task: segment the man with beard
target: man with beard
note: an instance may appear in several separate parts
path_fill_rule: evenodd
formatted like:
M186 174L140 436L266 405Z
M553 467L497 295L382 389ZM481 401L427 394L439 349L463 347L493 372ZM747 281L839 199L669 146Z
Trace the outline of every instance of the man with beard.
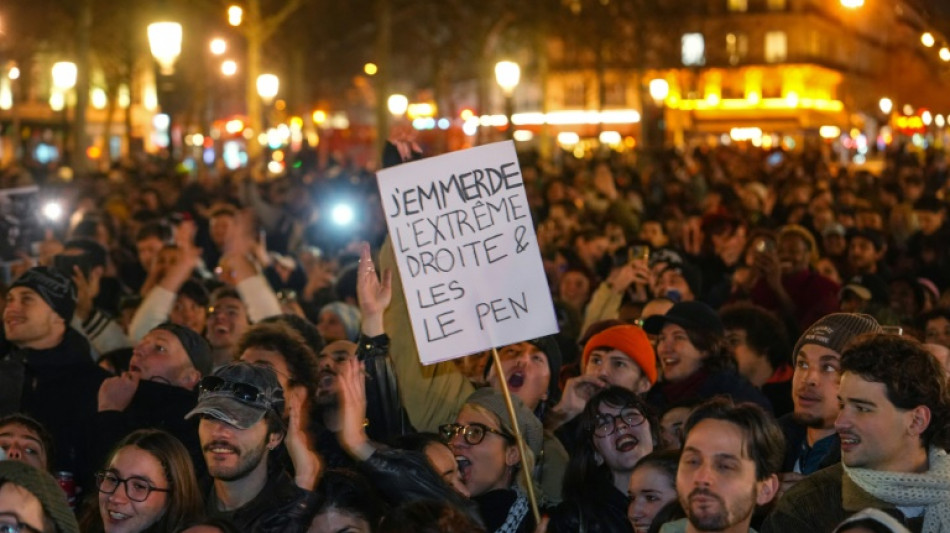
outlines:
M880 334L866 337L850 345L842 355L838 401L841 406L835 425L841 444L841 463L811 475L786 493L763 524L763 531L771 533L810 531L829 531L842 521L862 509L873 508L886 512L911 532L947 531L950 526L950 461L947 432L950 403L947 383L939 363L915 340L894 335Z
M776 497L779 485L777 474L781 462L784 443L781 431L770 415L754 404L746 403L735 405L729 399L717 398L699 406L690 414L685 425L685 439L676 479L677 495L687 518L666 524L661 528L660 533L728 532L735 533L753 531L750 526L755 507L766 505Z
M290 532L305 531L315 500L313 492L299 488L287 472L279 467L269 468L271 451L278 447L287 432L281 419L284 409L283 391L273 367L239 362L224 366L200 383L199 405L185 417L201 416L198 433L209 474L214 482L204 504L208 517L225 519L241 531L270 532Z
M868 315L845 313L836 313L826 316L814 324L800 337L793 350L794 372L792 379L792 398L794 409L792 414L783 416L779 420L787 444L786 453L781 475L783 492L807 475L838 462L840 458L840 442L833 426L839 411L837 396L841 372L841 355L846 345L859 335L870 333L880 333L882 329L875 319Z

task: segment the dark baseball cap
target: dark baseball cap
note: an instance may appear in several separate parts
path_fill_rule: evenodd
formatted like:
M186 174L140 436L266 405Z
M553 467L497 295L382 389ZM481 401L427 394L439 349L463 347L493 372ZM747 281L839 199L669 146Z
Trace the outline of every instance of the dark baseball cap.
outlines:
M199 384L199 397L197 406L184 417L188 419L199 414L209 416L240 429L247 429L253 426L263 418L268 411L273 412L280 420L284 410L284 395L275 370L267 366L242 362L236 362L221 367L210 377L203 378Z
M676 324L687 330L710 330L721 335L724 335L724 328L719 316L711 307L704 303L696 301L676 303L665 315L655 315L648 318L644 321L643 329L650 334L659 334L663 327L668 323Z

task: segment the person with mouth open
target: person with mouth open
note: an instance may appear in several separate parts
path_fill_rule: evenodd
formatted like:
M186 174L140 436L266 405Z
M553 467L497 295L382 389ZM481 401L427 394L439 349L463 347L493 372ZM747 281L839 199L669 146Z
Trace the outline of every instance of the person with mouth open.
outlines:
M658 423L644 402L633 392L621 387L609 387L594 395L586 405L580 417L578 444L568 464L564 482L564 500L551 514L551 521L548 527L550 533L585 531L633 532L627 516L628 502L626 494L634 467L640 459L652 452L658 441Z
M184 446L173 436L160 430L146 429L133 432L119 443L106 462L106 468L96 474L96 485L98 489L98 520L94 522L90 515L83 518L83 531L101 531L105 533L137 533L141 532L170 533L178 531L200 517L202 513L200 492L195 476L193 464Z
M659 533L740 533L754 532L751 523L755 509L768 504L776 497L779 485L777 473L781 464L784 442L781 431L772 416L756 405L748 403L736 404L726 398L716 398L699 406L690 414L685 426L685 441L677 472L676 485L677 494L687 518L664 524ZM801 529L797 531L827 531L830 529Z
M737 363L725 340L725 331L719 315L707 305L700 302L693 301L676 303L665 315L654 315L645 320L643 328L648 334L657 335L656 351L662 370L662 379L646 394L647 403L661 412L671 406L697 400L704 400L717 395L726 395L737 401L751 401L772 412L771 404L763 394L737 372Z
M840 409L834 425L841 442L841 463L812 474L787 492L763 524L763 533L810 531L830 531L843 520L868 507L879 509L897 519L911 532L947 531L950 527L950 456L947 452L950 441L950 394L940 363L916 340L895 335L877 334L863 337L844 350L841 357L841 378L837 395Z

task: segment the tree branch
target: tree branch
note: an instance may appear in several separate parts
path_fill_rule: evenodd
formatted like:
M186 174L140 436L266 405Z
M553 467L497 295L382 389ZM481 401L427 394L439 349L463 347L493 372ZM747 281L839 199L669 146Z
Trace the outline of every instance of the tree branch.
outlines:
M263 21L261 27L261 42L266 42L267 40L291 14L303 5L303 0L290 0L279 12Z

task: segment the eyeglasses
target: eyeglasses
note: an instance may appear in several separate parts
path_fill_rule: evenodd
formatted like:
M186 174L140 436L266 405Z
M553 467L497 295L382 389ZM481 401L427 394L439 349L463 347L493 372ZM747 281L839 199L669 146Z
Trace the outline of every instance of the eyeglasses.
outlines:
M645 421L645 417L638 409L631 407L622 408L619 415L614 415L602 413L596 417L593 432L596 437L605 437L615 432L617 427L618 421L622 421L627 427L635 427L641 425Z
M120 478L112 472L106 471L100 471L95 474L96 484L99 491L106 494L114 494L120 484L125 485L126 496L131 500L138 502L144 502L152 492L170 492L170 489L165 489L154 487L145 480L137 477L132 477L125 479Z
M202 379L199 383L199 393L214 392L229 392L237 399L249 403L256 403L270 406L283 401L283 391L279 389L275 390L270 396L266 394L258 388L250 384L229 381L216 376L209 376Z
M0 513L0 533L43 533L43 531L23 522L19 521L19 517L14 513L2 512L4 513Z
M507 433L493 429L483 424L477 423L471 423L467 425L453 424L446 424L439 426L439 433L444 442L448 443L454 439L456 435L461 433L465 442L471 445L477 445L483 441L487 433L493 433L500 436L510 442L514 441L514 437Z

